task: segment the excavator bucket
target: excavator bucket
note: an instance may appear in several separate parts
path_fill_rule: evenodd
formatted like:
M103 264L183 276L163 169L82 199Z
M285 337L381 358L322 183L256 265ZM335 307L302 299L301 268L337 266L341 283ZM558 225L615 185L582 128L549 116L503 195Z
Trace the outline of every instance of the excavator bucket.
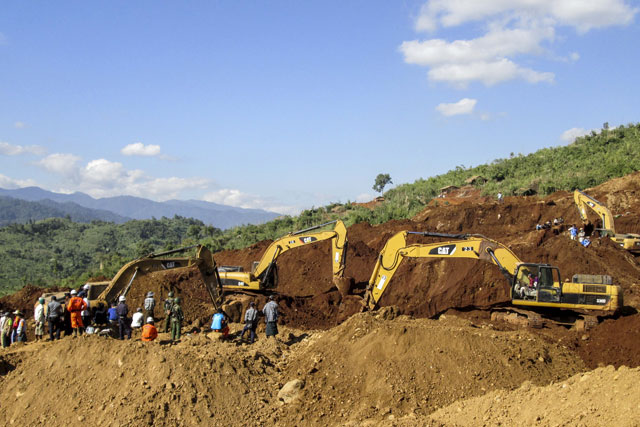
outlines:
M354 279L350 277L334 277L333 280L334 285L336 286L342 296L344 297L351 294L351 290L354 283Z

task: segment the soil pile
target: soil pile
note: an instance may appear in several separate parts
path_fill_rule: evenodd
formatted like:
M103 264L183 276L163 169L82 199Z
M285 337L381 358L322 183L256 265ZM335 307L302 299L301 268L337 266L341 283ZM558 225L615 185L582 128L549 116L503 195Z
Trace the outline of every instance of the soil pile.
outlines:
M565 379L584 369L584 365L569 350L549 343L526 331L501 332L488 328L475 328L467 321L454 317L442 317L438 320L410 319L404 316L387 321L384 317L393 317L393 310L385 309L376 314L364 313L353 316L336 328L321 334L315 334L300 343L300 349L292 356L283 371L283 381L298 379L305 383L299 400L276 411L277 419L285 425L341 425L349 422L382 421L389 416L424 415L460 399L485 394L488 390L516 388L524 381L542 384Z
M13 294L0 298L0 309L13 311L20 310L28 318L32 316L35 304L36 304L38 299L43 293L54 292L60 292L69 290L69 288L51 287L53 288L43 288L28 284Z
M486 328L476 328L467 321L451 316L439 320L394 318L392 310L386 309L376 314L364 313L354 316L331 331L301 332L281 326L280 341L260 337L252 346L243 345L236 339L222 342L217 334L189 334L177 345L167 345L167 334L160 334L159 342L121 341L94 336L76 339L68 338L52 343L32 343L0 350L0 418L7 425L110 425L116 422L123 426L160 425L333 425L369 420L380 423L390 416L426 416L439 407L494 390L516 388L525 380L540 384L563 380L584 369L584 365L566 350L524 331L501 332ZM286 405L277 395L284 385L297 378L303 387ZM232 325L236 334L241 325Z
M499 425L520 426L538 425L543 426L571 425L636 426L640 417L640 407L637 402L640 398L640 391L637 386L640 376L640 369L629 369L621 366L618 370L610 366L585 373L576 375L565 381L542 387L537 387L527 382L515 391L495 391L480 397L455 403L432 414L429 418L434 425L461 426ZM396 425L425 425L417 420L404 419Z

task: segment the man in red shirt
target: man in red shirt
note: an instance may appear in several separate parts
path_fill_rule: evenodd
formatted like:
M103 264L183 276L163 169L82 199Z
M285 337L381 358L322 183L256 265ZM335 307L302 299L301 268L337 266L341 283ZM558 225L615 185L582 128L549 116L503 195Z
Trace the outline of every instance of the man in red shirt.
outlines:
M73 336L75 337L82 334L84 326L81 315L82 311L86 309L87 305L85 301L81 298L77 296L77 292L75 289L71 291L71 298L68 303L67 309L70 313L71 317L71 326L73 330Z
M149 342L154 340L157 338L158 334L156 327L154 325L154 321L153 317L148 317L147 322L142 328L142 332L141 337L142 341L146 341Z

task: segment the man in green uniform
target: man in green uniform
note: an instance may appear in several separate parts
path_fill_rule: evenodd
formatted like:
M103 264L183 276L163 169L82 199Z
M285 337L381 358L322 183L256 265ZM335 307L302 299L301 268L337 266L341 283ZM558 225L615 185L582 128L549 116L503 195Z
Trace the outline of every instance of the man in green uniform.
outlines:
M183 312L180 306L180 297L175 298L175 299L171 309L171 340L174 342L180 340L181 328L182 322L184 317Z
M170 329L170 323L171 311L174 301L174 294L173 292L169 292L168 297L164 302L164 311L165 315L164 330L165 333L168 333Z

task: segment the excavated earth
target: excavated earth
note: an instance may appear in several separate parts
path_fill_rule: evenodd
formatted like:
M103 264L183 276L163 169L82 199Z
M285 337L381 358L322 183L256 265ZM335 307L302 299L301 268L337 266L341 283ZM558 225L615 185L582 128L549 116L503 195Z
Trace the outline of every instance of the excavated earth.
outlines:
M468 186L430 204L412 220L392 221L375 227L363 222L349 228L346 275L354 279L353 295L342 296L332 284L330 244L323 242L287 252L278 259L278 298L281 314L281 333L278 340L265 340L261 324L259 341L249 346L235 338L224 342L206 329L213 310L198 269L178 269L138 276L127 297L131 310L141 306L147 291L153 291L160 302L171 290L183 298L188 336L172 347L163 333L158 343L124 342L94 336L51 343L29 343L0 350L0 419L8 425L90 425L99 423L126 425L527 425L636 425L640 412L635 389L640 365L640 259L615 246L609 239L595 239L588 249L571 240L563 226L555 230L535 230L535 225L562 216L565 226L581 223L570 192L558 192L546 197L509 197L501 204L481 195L479 190ZM493 264L461 259L404 260L382 300L379 312L364 312L362 298L378 254L389 237L402 230L481 234L507 245L524 261L549 263L558 266L564 279L578 273L611 275L624 291L625 309L621 315L604 319L592 330L581 332L548 323L541 329L528 329L490 319L489 308L509 302L506 280ZM608 206L615 215L617 232L640 233L640 172L585 190ZM248 271L270 243L266 240L243 250L215 253L218 265L239 265ZM31 311L41 289L29 287L0 300L1 307ZM228 295L226 309L236 321L252 299L262 308L267 296ZM278 392L293 379L299 389L278 398ZM428 243L436 240L412 235L408 243ZM55 399L43 397L42 390L55 394ZM231 329L237 333L243 325L234 322Z

